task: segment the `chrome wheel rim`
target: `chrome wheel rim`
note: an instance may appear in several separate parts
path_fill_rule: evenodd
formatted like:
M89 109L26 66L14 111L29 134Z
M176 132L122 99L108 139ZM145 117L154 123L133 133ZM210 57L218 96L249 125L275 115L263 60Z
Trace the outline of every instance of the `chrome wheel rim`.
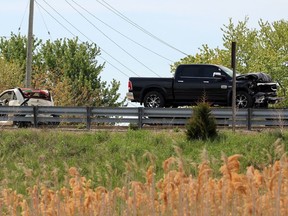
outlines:
M156 108L160 106L160 97L155 94L150 95L146 100L146 104L148 105L148 107L152 108Z
M248 100L246 96L244 95L237 95L236 100L236 106L239 108L246 108L248 104Z

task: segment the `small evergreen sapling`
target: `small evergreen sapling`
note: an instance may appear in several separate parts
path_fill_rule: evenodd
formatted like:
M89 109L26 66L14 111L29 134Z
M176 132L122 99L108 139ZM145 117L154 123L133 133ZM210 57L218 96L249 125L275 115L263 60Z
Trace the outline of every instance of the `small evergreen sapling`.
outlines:
M198 103L197 106L193 107L193 113L186 126L186 135L188 140L199 139L203 140L212 139L216 137L217 135L217 127L215 118L213 117L211 113L211 109L209 103L208 103L204 101Z

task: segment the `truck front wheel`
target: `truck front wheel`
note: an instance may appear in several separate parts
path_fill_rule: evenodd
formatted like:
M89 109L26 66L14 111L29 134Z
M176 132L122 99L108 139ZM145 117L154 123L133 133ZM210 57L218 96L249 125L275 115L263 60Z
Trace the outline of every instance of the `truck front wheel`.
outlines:
M248 93L243 91L238 91L240 92L236 92L236 104L237 108L251 108L253 104L252 98Z
M144 105L145 107L154 108L164 107L164 99L161 93L160 93L156 91L153 91L149 92L145 95L144 100Z

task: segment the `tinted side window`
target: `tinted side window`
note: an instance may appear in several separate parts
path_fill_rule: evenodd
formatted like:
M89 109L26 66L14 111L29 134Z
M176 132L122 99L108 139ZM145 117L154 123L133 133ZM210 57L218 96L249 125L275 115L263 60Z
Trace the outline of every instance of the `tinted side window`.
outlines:
M213 78L214 71L215 72L221 72L221 71L218 67L214 66L203 66L202 71L202 76L206 78Z
M221 73L221 75L226 75L219 67L211 65L184 65L179 67L178 70L178 78L182 79L189 78L206 78L204 79L210 78L214 78L213 75L216 72Z
M201 67L197 65L186 65L181 68L180 69L179 74L179 78L194 78L201 77Z

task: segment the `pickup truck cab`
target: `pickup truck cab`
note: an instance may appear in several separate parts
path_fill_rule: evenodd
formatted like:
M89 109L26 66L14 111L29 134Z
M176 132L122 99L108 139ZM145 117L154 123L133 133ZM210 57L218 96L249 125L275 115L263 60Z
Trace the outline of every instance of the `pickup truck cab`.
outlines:
M174 107L195 105L204 98L212 105L217 106L231 106L232 102L232 83L233 71L226 67L220 65L208 64L189 64L178 66L173 77L169 78L139 77L133 77L129 78L127 95L128 100L142 104L146 107L156 108L159 107ZM256 73L250 73L241 75L237 73L236 80L236 104L239 108L262 107L267 108L268 104L272 104L276 103L281 99L277 97L277 90L278 84L272 81L270 76L266 73L258 72Z

